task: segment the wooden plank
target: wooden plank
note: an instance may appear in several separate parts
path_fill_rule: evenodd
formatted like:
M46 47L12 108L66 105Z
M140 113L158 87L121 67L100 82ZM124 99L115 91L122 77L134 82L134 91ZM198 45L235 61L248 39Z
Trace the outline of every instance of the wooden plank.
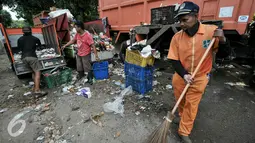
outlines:
M164 25L163 28L162 28L153 36L147 41L147 45L150 45L151 44L156 40L168 30L172 25Z

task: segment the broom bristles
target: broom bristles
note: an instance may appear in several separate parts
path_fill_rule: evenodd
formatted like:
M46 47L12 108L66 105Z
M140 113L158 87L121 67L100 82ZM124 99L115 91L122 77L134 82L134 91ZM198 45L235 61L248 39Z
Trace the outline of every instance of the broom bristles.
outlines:
M146 141L145 143L167 143L167 134L169 130L171 123L170 121L169 123L169 121L165 119L164 122L159 125L153 132ZM174 117L172 114L168 114L167 118L168 116L168 120L169 119L172 121Z

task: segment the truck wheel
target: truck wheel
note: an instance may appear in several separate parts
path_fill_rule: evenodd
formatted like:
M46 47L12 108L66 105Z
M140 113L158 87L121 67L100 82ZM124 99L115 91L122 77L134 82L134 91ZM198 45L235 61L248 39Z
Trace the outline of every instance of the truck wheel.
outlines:
M121 44L119 55L121 62L124 63L125 59L126 50L128 46L126 41L123 41Z

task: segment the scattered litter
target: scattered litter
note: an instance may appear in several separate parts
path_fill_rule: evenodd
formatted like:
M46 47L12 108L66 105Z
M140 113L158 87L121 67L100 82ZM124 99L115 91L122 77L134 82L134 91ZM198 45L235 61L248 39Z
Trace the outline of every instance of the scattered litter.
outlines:
M115 84L116 85L120 86L123 90L125 88L125 84L124 84L120 81L116 81Z
M108 113L113 112L115 112L115 114L119 114L118 113L122 116L124 116L124 106L122 102L123 102L123 100L124 96L129 95L133 93L132 86L128 86L130 87L125 88L120 94L119 96L115 98L115 101L106 103L103 105L104 111Z
M44 139L44 136L40 136L35 140L40 141Z
M141 111L142 110L145 110L147 108L143 106L140 106Z
M166 85L166 89L172 89L172 85L168 84L170 85Z
M251 103L255 104L254 100L253 102L252 100Z
M228 65L225 67L230 68L236 68L232 65Z
M90 118L94 124L98 125L99 127L103 127L102 122L100 120L101 118L104 114L104 112L99 113L101 114L94 115L96 116L91 115L91 118Z
M113 64L109 64L108 66L109 68L113 68Z
M124 69L122 68L116 68L112 71L113 73L114 74L119 76L123 76L121 77L125 78Z
M11 91L13 91L12 87L10 90Z
M161 84L157 81L153 81L153 86L157 86L155 85Z
M58 92L56 91L52 92L55 94Z
M48 107L52 104L50 103L44 103L37 105L34 110L38 112L39 111L43 111L41 112L47 111L51 108Z
M33 94L31 92L28 92L24 93L24 96L27 96Z
M73 94L74 91L73 86L65 86L62 90L63 94L67 94L72 92Z
M30 84L28 85L33 86L34 84L34 82L32 81L28 83Z
M77 106L73 106L75 107L72 107L72 111L75 111L81 108Z
M233 101L234 99L233 98L229 98L229 100Z
M3 113L7 111L9 109L7 108L3 108L5 109L1 109L0 112L1 113Z
M140 111L136 111L135 113L137 116L140 115Z
M241 65L244 67L251 69L252 67L248 65Z
M15 95L8 95L8 99L7 97L8 100L15 97L13 96Z
M164 59L162 60L167 61L168 60L167 56L164 56Z
M152 50L152 56L157 59L160 59L160 52L157 50Z
M249 86L245 84L246 83L240 82L235 82L237 83L229 82L224 83L227 85L233 86L237 86L244 87Z
M67 141L65 140L56 141L55 143L67 143ZM54 142L54 141L53 142Z
M116 138L120 136L121 134L121 132L119 130L114 136L114 138Z
M137 99L141 99L144 98L144 95L137 95Z
M233 65L218 65L217 69L218 68L222 68L220 69L225 68L231 69L235 68Z
M142 95L138 95L137 98L139 100L143 100L150 101L151 100L151 96L147 95L146 96Z
M155 71L154 77L158 77L162 76L162 72L157 71L156 73Z
M78 92L76 92L76 95L85 97L86 98L91 98L92 95L89 87L85 87L81 89L80 88Z

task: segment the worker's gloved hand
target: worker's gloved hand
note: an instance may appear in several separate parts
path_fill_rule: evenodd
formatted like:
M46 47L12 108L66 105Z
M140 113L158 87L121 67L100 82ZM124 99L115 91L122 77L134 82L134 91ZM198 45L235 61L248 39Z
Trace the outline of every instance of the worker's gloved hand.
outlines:
M183 78L184 78L185 82L188 84L192 84L194 80L190 74L185 74Z
M225 41L226 43L226 37L225 39L224 33L222 29L216 29L214 32L213 38L214 37L215 37L219 38L220 42L224 43Z

